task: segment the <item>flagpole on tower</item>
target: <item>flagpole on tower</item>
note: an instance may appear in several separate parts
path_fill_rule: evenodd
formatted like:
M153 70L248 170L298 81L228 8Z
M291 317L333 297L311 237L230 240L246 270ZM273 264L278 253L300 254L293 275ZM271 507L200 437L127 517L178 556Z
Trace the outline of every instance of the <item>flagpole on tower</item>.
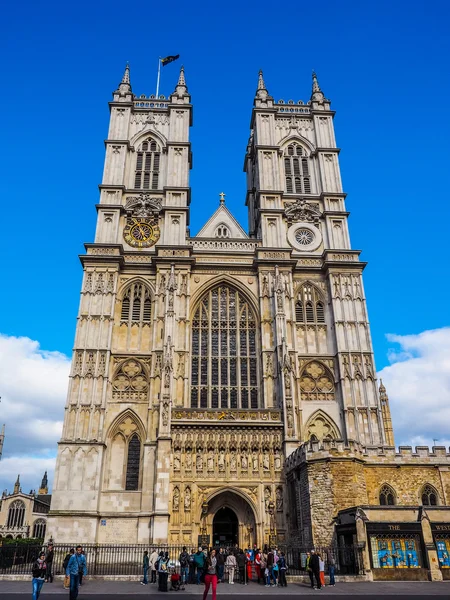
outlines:
M156 93L156 99L158 99L159 92L160 78L160 71L161 63L161 59L159 56L158 63L158 72L157 76Z

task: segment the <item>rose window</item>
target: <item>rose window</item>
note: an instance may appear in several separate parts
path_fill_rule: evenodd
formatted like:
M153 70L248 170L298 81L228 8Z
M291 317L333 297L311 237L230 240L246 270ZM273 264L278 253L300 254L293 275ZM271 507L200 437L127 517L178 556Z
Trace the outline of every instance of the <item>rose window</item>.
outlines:
M310 229L304 228L299 228L295 233L295 238L298 243L303 246L307 246L313 243L313 242L315 238L314 234Z
M334 379L330 370L323 364L316 361L312 361L306 365L300 378L300 383L301 395L303 400L320 401L325 401L334 400L335 395L334 391Z

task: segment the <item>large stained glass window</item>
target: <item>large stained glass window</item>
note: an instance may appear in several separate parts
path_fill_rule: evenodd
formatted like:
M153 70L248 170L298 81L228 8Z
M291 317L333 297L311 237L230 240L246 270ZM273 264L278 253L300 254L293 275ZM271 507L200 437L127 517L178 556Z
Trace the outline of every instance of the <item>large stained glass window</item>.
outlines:
M196 408L224 408L254 409L259 407L256 318L248 302L236 289L226 285L220 285L209 291L200 302L195 312L192 325L191 401L191 407Z

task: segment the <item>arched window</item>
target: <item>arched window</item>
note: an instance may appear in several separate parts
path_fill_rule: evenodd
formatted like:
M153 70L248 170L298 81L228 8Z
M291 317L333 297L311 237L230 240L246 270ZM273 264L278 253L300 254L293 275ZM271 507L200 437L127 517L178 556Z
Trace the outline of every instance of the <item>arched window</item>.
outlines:
M159 146L154 140L148 139L142 143L138 150L136 160L135 180L134 189L146 189L157 190L159 185L159 176L161 151Z
M129 439L128 446L126 476L126 481L125 490L138 490L139 486L140 461L141 447L140 439L137 434L135 434Z
M301 372L300 381L301 396L303 400L320 401L331 401L335 399L335 390L334 379L332 373L323 363L314 360L306 364Z
M259 407L256 319L249 302L235 289L227 285L219 285L208 292L201 300L194 314L192 329L191 396L191 406L205 408L255 408Z
M299 323L317 323L315 324L325 323L325 317L324 304L318 292L314 286L308 283L304 283L299 290L295 309L296 317L296 321Z
M231 235L229 230L227 226L223 224L222 224L218 226L216 230L215 237L220 238L229 238Z
M33 533L32 537L35 538L40 538L44 539L45 538L46 526L46 521L43 519L38 519L34 522L33 529Z
M286 188L286 193L303 194L311 194L311 180L309 170L309 166L307 154L304 148L300 145L294 142L287 147L284 152L284 161Z
M385 506L392 506L396 504L395 499L395 494L393 489L388 485L386 484L381 487L379 495L379 501L380 505Z
M8 514L7 527L22 527L24 523L25 513L25 504L19 500L15 500L10 506Z
M439 502L439 497L437 492L435 488L429 484L426 484L423 488L421 494L421 504L424 506L437 506Z
M150 293L146 286L140 283L133 283L126 291L123 297L121 311L121 323L125 323L129 325L136 324L150 324L151 320L151 298Z

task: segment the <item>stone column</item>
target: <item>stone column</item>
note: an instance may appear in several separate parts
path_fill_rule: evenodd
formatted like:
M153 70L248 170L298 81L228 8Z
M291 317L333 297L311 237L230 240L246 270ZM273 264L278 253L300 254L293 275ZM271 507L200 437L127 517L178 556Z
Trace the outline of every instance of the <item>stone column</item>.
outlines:
M437 551L435 546L429 518L424 509L421 509L422 512L421 517L421 521L422 533L427 555L429 568L428 572L428 576L431 581L443 581L443 576L439 566Z

